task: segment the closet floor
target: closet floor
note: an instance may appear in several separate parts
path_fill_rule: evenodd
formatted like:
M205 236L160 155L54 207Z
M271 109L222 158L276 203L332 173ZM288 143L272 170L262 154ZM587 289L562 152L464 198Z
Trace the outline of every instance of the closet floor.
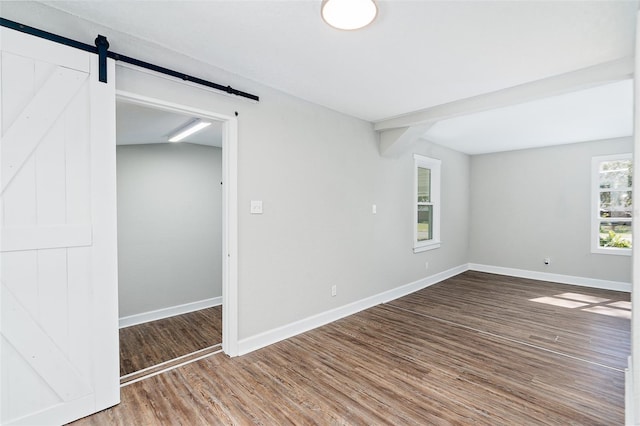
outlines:
M222 341L222 305L198 311L120 329L119 333L120 343L120 375L123 376L215 345L220 345Z

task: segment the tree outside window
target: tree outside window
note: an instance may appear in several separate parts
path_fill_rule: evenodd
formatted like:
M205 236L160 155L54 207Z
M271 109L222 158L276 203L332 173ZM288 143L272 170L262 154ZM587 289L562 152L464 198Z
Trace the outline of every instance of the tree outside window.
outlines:
M621 254L630 254L632 246L632 233L633 197L632 184L633 162L630 154L601 157L594 157L592 166L594 194L593 228L595 232L592 239L592 251L600 253Z

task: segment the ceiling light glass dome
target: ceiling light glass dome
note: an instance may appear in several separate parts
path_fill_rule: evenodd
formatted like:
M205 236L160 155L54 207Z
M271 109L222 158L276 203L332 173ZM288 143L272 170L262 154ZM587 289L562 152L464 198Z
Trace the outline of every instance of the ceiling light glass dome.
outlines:
M345 30L354 30L364 27L372 22L375 18L377 14L377 6L373 0L323 0L321 8L322 18L326 23L335 28Z

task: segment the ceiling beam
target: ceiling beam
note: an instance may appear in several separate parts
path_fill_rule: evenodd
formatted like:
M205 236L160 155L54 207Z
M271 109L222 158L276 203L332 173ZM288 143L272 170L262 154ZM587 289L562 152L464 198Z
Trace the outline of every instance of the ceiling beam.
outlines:
M428 130L434 123L427 123L425 124L408 127L385 130L380 132L379 150L381 155L385 157L396 157L408 150L410 146Z
M493 92L459 100L413 112L408 114L375 122L373 127L377 131L388 131L392 129L407 129L412 127L472 113L513 105L576 91L608 83L632 78L634 70L634 57L628 56L616 60L531 82ZM380 149L381 153L391 149L390 139L392 132L386 138L381 134ZM405 138L397 138L397 142L406 142ZM385 144L383 148L383 138Z

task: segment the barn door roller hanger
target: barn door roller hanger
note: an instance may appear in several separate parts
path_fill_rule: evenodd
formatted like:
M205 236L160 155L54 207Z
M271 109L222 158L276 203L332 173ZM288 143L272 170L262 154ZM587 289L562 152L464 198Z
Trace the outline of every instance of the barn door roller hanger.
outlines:
M0 26L15 30L92 53L97 54L99 58L99 81L107 83L107 58L111 58L117 61L128 63L135 66L147 69L183 80L188 81L211 88L255 101L259 101L259 96L206 80L163 67L110 51L109 50L109 43L106 37L101 35L97 36L94 46L42 30L0 17Z

